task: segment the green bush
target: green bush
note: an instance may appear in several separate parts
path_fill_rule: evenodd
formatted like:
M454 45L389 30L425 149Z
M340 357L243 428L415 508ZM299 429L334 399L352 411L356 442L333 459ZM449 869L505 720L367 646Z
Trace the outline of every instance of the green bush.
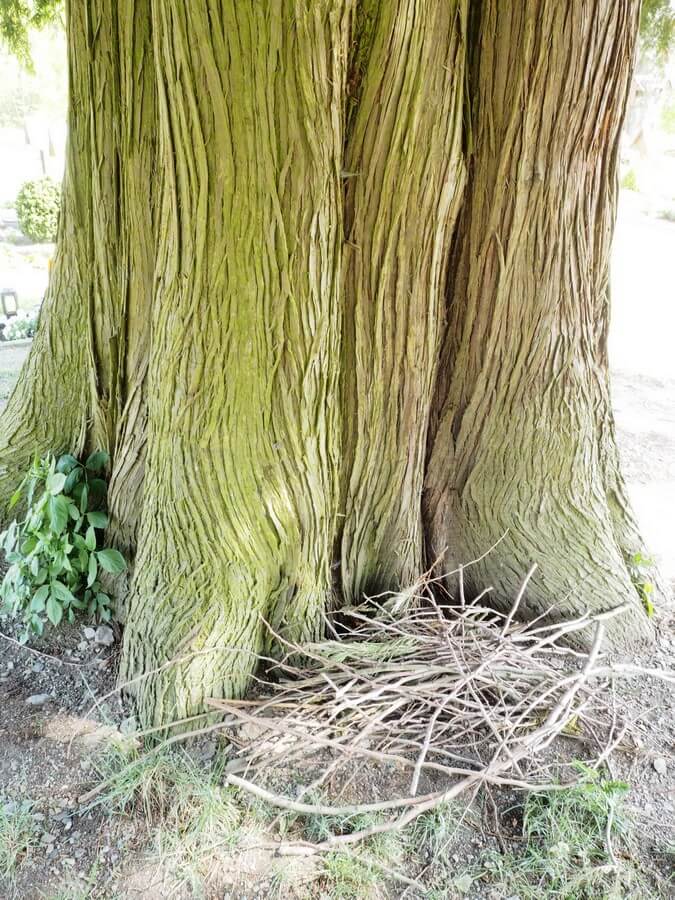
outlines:
M16 208L19 226L23 234L31 240L38 243L55 241L56 236L60 204L61 189L60 184L49 177L25 182L17 195Z
M6 613L22 617L24 628L21 638L25 642L31 633L41 635L48 620L55 627L64 619L74 623L77 611L85 612L91 617L108 621L111 617L109 596L103 590L99 581L100 571L119 575L127 566L119 551L102 546L101 533L108 523L106 504L107 486L101 475L108 461L107 453L95 452L82 464L70 455L35 460L23 482L12 498L10 506L15 505L25 494L27 505L26 517L21 521L14 521L0 536L0 546L5 552L9 568L0 587L0 596Z

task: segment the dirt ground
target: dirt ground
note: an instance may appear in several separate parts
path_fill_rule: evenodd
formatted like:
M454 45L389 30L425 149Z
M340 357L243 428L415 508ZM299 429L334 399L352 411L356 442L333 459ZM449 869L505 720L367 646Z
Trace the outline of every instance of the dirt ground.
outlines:
M0 900L67 900L183 897L238 898L296 896L295 887L272 891L269 853L235 861L210 894L168 885L164 861L158 857L147 822L139 815L107 815L101 808L82 813L77 799L96 783L90 758L124 722L127 714L114 693L117 645L100 645L75 627L56 642L41 644L41 653L33 653L2 638L0 650L0 809L30 801L37 842L12 878L0 883ZM615 328L612 334L613 393L619 443L629 490L643 528L647 548L658 560L667 582L675 588L675 362L671 346L675 328L672 300L675 223L653 222L633 208L619 221L618 252L637 243L643 250L648 283L639 288L641 274L627 274L622 261L614 286ZM640 861L651 884L665 896L673 896L667 882L674 858L666 852L675 845L675 690L669 685L639 679L616 686L615 700L618 719L640 718L609 764L613 775L632 784L627 803L637 827ZM460 873L476 869L486 849L499 850L504 841L518 843L517 830L509 827L515 797L505 791L495 793L494 824L487 823L484 806L471 811L447 850L449 863ZM675 631L672 612L662 600L658 615L659 641L638 661L645 667L675 668ZM0 345L0 406L4 404L28 349ZM442 896L508 900L471 880ZM593 748L571 741L555 749L551 761L585 757ZM670 255L659 255L660 274L654 275L651 251L670 240ZM653 344L641 343L641 355L634 352L647 317ZM380 896L398 896L401 892L383 879ZM337 896L319 885L314 892L303 896ZM644 289L650 296L636 307L635 296Z

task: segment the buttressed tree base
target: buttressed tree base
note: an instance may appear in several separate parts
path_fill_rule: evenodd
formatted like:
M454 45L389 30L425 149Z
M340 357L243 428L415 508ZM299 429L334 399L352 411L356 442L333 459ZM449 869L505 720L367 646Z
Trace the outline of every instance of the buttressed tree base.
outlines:
M0 423L1 492L8 498L35 452L103 448L111 452L111 539L134 560L126 607L121 680L139 679L132 688L144 725L164 724L204 710L208 698L241 694L261 652L272 652L265 623L290 642L316 639L328 607L408 585L434 561L446 572L497 546L465 575L467 593L492 586L494 602L509 602L532 562L538 566L520 611L531 617L553 606L558 617L628 603L628 611L608 628L616 648L650 637L650 626L626 563L642 545L619 471L610 404L607 361L608 265L615 210L618 146L632 69L640 0L476 0L189 0L71 0L66 9L70 83L69 138L57 256L32 352Z

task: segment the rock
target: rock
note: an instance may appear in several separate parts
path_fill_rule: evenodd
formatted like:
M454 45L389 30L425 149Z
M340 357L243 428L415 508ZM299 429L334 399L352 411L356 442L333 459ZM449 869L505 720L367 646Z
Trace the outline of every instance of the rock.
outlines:
M132 715L124 719L120 724L119 729L122 735L130 735L135 733L137 729L137 722L136 717Z
M50 694L36 694L30 696L25 700L26 704L34 706L41 706L50 700Z
M14 661L10 661L6 663L6 669L7 671L11 671L14 669L15 665Z
M85 638L89 641L94 640L96 635L96 629L92 627L85 627L83 631Z
M45 669L44 663L40 661L36 661L31 667L31 671L34 673L41 673Z
M83 640L78 643L78 650L83 651L87 650L87 649L89 645L87 640Z
M41 840L41 844L46 844L53 845L56 841L56 837L48 832L42 833Z
M665 775L667 771L667 765L666 760L662 757L657 757L653 762L653 767L656 772L661 775Z
M94 639L96 644L107 646L114 644L114 635L112 629L106 625L100 625L96 630Z

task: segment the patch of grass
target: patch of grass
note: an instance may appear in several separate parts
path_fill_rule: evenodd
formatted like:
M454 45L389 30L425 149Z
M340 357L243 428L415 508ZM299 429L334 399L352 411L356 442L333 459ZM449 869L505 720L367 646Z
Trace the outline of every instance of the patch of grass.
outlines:
M37 843L37 828L32 813L32 806L30 802L25 801L20 803L6 803L0 807L0 877L4 878L11 877L18 866L30 851Z
M363 857L349 850L327 853L323 859L323 871L330 890L329 896L338 900L360 900L382 896L378 891L378 885L382 884L382 873L380 868L371 864Z
M444 850L456 830L458 816L451 803L444 803L420 816L413 822L409 832L409 839L411 846L417 850L428 850L432 857Z
M241 810L233 790L222 785L219 770L204 771L185 752L157 751L144 752L122 744L113 744L94 762L106 788L95 802L113 813L129 813L140 810L153 830L158 855L180 884L188 883L197 896L211 868L239 843L244 835Z
M626 854L617 854L615 844L628 839L627 823L622 810L622 801L629 788L625 783L606 779L594 771L580 766L584 780L574 787L529 795L523 810L523 847L520 852L503 855L494 853L486 855L482 877L506 896L517 895L523 900L536 900L543 896L565 900L611 900L625 897L638 898L651 896L638 871L631 864Z

